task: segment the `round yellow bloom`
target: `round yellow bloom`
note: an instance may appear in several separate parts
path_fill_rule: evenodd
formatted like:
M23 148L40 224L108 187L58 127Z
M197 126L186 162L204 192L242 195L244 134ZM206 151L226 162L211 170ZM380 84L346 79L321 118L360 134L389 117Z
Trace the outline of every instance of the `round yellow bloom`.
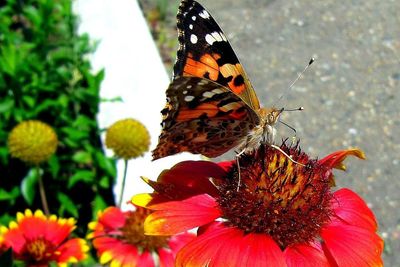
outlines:
M106 135L106 146L114 151L117 157L122 158L126 160L139 157L149 150L150 142L150 137L148 132L146 128L143 124L136 120L132 119L125 119L118 121L108 128Z
M40 121L34 120L28 120L20 123L15 127L11 131L8 138L8 146L11 156L30 164L38 164L47 160L55 153L58 141L57 136L53 129L48 125Z

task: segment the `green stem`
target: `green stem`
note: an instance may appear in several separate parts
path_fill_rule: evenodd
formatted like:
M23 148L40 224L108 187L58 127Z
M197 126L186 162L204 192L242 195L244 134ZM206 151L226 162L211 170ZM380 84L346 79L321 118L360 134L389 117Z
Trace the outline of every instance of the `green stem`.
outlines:
M41 199L42 204L44 212L48 217L50 214L47 201L44 185L40 170L39 166L36 166L36 171L38 179L39 184L39 188Z
M125 187L127 172L128 166L128 162L125 158L124 163L124 172L123 179L121 187L120 196L118 204L118 207L121 208L123 197L123 195Z

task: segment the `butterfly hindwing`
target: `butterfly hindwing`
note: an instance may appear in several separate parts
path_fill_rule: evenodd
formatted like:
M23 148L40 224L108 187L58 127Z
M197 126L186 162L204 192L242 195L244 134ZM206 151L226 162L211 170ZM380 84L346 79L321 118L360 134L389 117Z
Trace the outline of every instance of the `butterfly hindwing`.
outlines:
M192 0L182 0L177 15L177 21L179 48L177 54L177 59L174 68L174 78L181 76L192 76L206 78L228 88L236 94L252 108L257 111L260 107L257 96L249 80L225 35L213 18L200 4Z
M259 121L258 115L239 97L226 88L214 82L203 78L183 76L184 77L178 77L172 82L167 90L167 103L165 107L162 111L163 118L162 125L163 129L159 138L159 142L156 148L153 152L153 160L184 151L188 151L192 153L201 154L210 157L215 157L224 153L230 149L238 145L247 134Z

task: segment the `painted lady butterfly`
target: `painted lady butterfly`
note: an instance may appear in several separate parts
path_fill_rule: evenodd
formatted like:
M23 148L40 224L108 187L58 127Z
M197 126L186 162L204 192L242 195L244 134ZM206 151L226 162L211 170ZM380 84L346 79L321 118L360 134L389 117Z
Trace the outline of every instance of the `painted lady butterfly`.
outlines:
M198 3L192 0L182 0L177 15L177 22L179 46L176 62L174 68L173 80L166 91L167 103L162 111L163 119L161 124L163 128L156 148L153 152L153 160L185 151L210 157L216 157L239 145L246 150L257 148L262 142L272 145L276 131L274 127L283 109L269 108L261 108L255 92L249 80L225 35L210 14Z

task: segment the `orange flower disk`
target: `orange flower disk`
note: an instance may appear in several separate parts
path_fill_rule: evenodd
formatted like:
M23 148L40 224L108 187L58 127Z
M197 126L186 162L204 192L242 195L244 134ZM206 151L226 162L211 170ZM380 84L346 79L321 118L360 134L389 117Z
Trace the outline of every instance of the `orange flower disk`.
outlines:
M23 213L17 213L17 222L13 221L7 227L1 226L2 244L5 248L12 248L15 259L24 261L27 266L48 266L51 262L55 262L59 266L67 266L67 263L75 263L86 258L86 253L89 249L85 240L80 238L67 239L75 227L75 220L72 218L68 219L58 218L54 215L47 217L39 209L33 213L28 209Z
M145 232L150 235L170 235L198 227L198 236L178 252L175 266L204 266L215 267L266 266L281 267L314 266L325 267L332 266L382 266L383 240L376 234L377 222L372 212L357 194L348 189L332 190L334 183L333 168L344 169L343 161L349 154L364 159L364 155L360 150L354 149L335 152L320 160L311 159L296 146L288 147L284 142L280 148L299 164L295 163L278 150L266 145L251 153L240 157L240 186L238 181L239 172L235 161L218 163L199 161L184 161L161 173L156 182L146 180L156 191L151 194L142 194L133 197L132 202L153 211L145 221Z

